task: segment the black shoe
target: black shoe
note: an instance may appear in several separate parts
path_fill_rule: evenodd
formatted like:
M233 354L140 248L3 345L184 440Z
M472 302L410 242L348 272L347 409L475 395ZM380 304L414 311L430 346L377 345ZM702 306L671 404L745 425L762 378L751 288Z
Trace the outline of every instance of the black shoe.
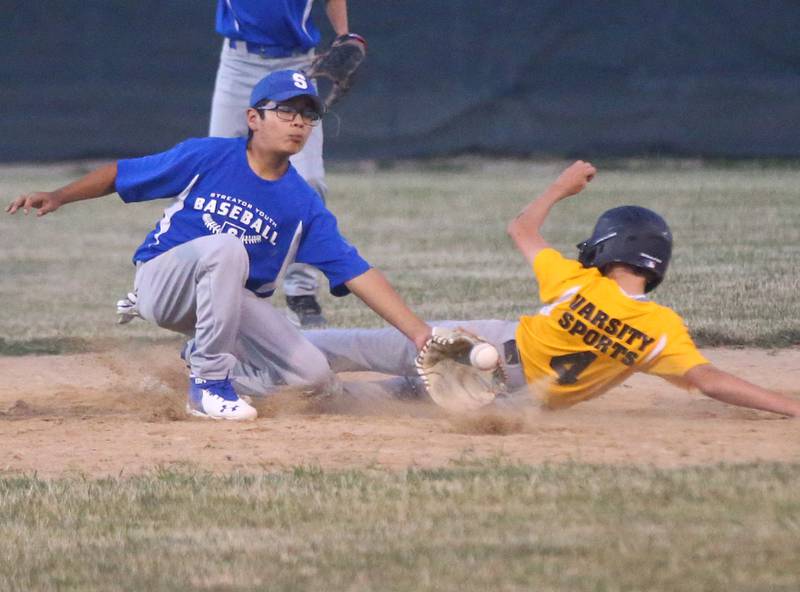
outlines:
M300 296L286 296L286 300L288 307L287 316L292 323L299 327L304 328L320 327L325 326L327 322L317 301L314 295L302 295Z

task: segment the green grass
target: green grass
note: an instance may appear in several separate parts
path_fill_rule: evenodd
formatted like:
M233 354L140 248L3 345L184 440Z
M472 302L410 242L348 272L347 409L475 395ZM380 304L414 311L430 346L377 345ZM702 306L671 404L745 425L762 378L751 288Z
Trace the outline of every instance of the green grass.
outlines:
M575 465L524 467L493 462L438 470L328 472L310 467L271 475L218 477L189 470L122 479L44 481L29 477L0 478L0 589L8 591L91 590L362 590L415 591L419 590L660 591L797 590L800 578L796 560L800 553L800 473L798 465L753 465L672 470Z
M283 473L217 476L186 469L130 478L45 480L7 474L0 477L0 591L121 590L483 590L658 591L798 590L800 582L800 465L780 464L667 469L571 465L517 466L496 462L437 470L324 472L310 466ZM631 202L659 210L671 223L676 239L675 257L667 280L654 297L684 315L700 344L785 345L800 343L797 260L800 253L800 169L795 163L757 163L607 162L587 193L557 206L544 231L557 248L570 255L604 209ZM536 310L538 300L532 275L504 235L505 223L556 175L563 163L466 160L332 171L330 204L348 237L372 263L382 268L415 309L428 318L512 318ZM132 339L154 341L173 339L168 333L142 322L115 326L114 302L128 291L133 277L130 255L162 213L163 202L125 206L114 197L67 207L44 219L0 217L0 303L0 355L82 351ZM30 190L54 188L82 174L82 165L2 167L3 201ZM338 326L376 326L380 321L356 299L322 296L327 316Z
M711 164L645 160L607 163L587 192L555 207L544 234L565 254L575 255L574 245L588 235L597 216L609 207L633 202L657 210L669 220L675 235L675 256L667 279L654 298L682 313L701 345L752 345L777 347L800 343L800 322L797 305L800 282L797 263L800 253L800 166L793 164L716 163ZM564 163L466 159L430 164L407 163L385 168L334 168L329 175L331 209L339 216L341 228L367 259L381 268L418 312L426 318L512 318L537 310L538 300L534 278L505 235L505 224L557 175ZM42 219L0 216L0 298L4 310L0 318L1 354L40 352L43 342L51 344L46 350L69 351L97 342L168 338L168 333L140 322L120 328L114 325L114 302L128 291L133 277L131 254L161 215L165 202L124 205L115 197L72 205ZM50 189L74 179L86 169L82 165L3 167L3 201L33 189ZM380 320L354 297L335 299L324 293L323 304L334 326L377 326Z

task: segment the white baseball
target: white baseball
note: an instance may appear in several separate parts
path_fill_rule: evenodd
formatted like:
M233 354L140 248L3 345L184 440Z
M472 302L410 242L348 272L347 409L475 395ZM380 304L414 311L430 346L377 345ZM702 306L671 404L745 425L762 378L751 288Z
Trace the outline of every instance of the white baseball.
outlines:
M492 345L488 343L479 343L471 348L469 358L471 365L480 370L491 370L498 366L500 359L497 349Z

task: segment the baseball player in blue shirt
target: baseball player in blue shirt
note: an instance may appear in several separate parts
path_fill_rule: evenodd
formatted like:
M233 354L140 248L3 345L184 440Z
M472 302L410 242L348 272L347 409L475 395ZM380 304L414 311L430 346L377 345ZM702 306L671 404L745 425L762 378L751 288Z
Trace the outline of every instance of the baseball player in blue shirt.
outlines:
M251 91L256 83L269 73L285 69L306 70L310 67L321 36L311 17L312 0L218 0L216 16L216 31L224 38L222 46L212 102L209 130L209 136L232 137L246 135L248 130L243 117ZM311 267L297 263L290 266L283 286L290 316L295 323L306 327L323 325L325 320L316 297L318 286L317 275ZM323 162L323 135L322 124L314 127L303 150L293 155L290 160L299 174L326 200L325 174ZM335 34L339 37L348 35L347 0L325 0L326 14Z
M140 158L125 159L99 168L70 184L51 192L36 192L18 197L5 209L10 214L35 208L40 217L65 204L117 192L125 202L172 198L162 217L135 253L135 289L128 302L128 312L193 338L185 356L191 372L187 410L190 414L218 419L241 420L256 418L256 410L238 395L234 386L246 385L254 376L262 395L265 386L285 384L324 387L336 381L324 355L305 338L290 321L263 298L270 296L294 260L314 265L326 275L333 295L342 296L352 292L421 348L430 334L430 327L416 316L378 270L371 267L339 233L335 217L327 210L318 194L302 179L288 159L301 150L321 118L321 102L313 85L300 70L282 70L266 76L252 91L246 117L250 137L190 139L165 152Z

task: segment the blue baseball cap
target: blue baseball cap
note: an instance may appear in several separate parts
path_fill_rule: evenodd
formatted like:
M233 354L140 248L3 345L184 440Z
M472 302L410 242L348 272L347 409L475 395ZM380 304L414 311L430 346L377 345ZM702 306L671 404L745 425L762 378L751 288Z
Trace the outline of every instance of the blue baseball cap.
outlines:
M307 96L313 101L316 108L321 114L324 110L323 104L312 82L302 71L287 69L270 73L256 84L251 93L250 100L250 107L254 107L260 102L266 99L278 102L285 101L298 96Z

